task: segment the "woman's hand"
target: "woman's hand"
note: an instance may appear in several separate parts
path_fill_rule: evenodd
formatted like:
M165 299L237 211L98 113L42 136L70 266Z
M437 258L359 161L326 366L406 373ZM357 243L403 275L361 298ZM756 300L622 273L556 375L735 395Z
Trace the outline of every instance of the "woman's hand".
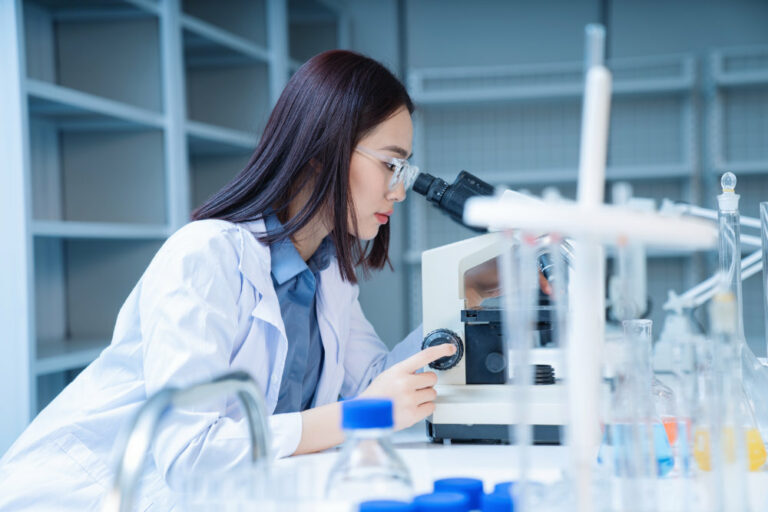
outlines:
M433 361L454 354L456 349L452 344L443 344L430 347L394 365L377 376L360 396L368 398L389 398L393 401L394 429L399 430L406 428L427 417L434 411L435 406L433 402L437 394L434 387L437 381L437 376L434 372L428 371L421 373L416 372Z

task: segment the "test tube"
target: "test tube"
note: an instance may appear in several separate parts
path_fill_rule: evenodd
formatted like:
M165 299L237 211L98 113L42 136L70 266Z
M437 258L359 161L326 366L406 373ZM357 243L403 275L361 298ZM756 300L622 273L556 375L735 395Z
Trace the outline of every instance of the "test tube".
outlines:
M635 320L623 321L624 335L611 352L613 357L612 366L614 374L613 390L611 396L610 417L606 423L606 442L610 444L609 457L614 475L613 502L622 510L657 511L655 480L658 472L654 444L654 416L651 389L652 372L651 367L651 320ZM667 436L661 427L660 435Z
M692 421L696 392L696 368L695 349L696 337L691 331L687 318L676 313L673 321L679 326L675 330L676 337L673 342L672 350L673 370L675 379L677 384L675 397L676 401L677 423L676 440L674 444L675 469L680 478L680 491L675 509L681 512L687 512L695 510L693 501L695 495L693 478L692 455L693 440Z
M536 238L523 232L516 237L510 233L506 233L506 239L510 241L508 254L502 256L500 268L504 298L504 325L507 353L513 372L514 395L513 399L517 414L515 423L511 428L511 433L518 448L519 458L519 477L516 487L516 497L520 510L529 511L529 498L528 473L530 466L530 447L532 443L532 426L530 420L530 392L533 382L530 360L530 355L534 334L534 317L533 313L538 289L538 276L535 253Z
M768 271L765 270L768 269L768 202L760 202L760 220L761 228L762 250L763 286L764 308L765 339L766 343L766 349L768 354Z
M737 334L743 339L744 334L742 310L741 253L740 237L739 200L740 196L734 192L737 181L735 174L731 172L727 172L722 175L721 180L722 193L717 196L718 206L719 241L719 267L727 282L727 287L731 292L735 299L737 326Z
M745 399L742 391L740 374L741 360L738 354L741 341L738 333L737 302L732 292L726 288L714 296L710 306L710 316L711 330L714 341L715 396L713 402L716 418L713 428L713 440L712 447L713 465L720 465L722 478L716 485L721 486L719 510L736 512L746 510L747 491L746 486L747 458L745 442L747 432L754 429L753 420L747 416L747 412L744 408Z

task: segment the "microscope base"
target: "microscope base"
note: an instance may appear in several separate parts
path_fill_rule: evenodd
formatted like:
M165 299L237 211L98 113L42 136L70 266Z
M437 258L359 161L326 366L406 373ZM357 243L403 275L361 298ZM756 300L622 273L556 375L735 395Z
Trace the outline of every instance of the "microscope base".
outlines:
M427 421L427 434L432 443L442 443L447 440L460 443L495 444L510 444L514 443L510 425L477 424L473 425L449 424L437 424ZM557 425L533 425L533 443L539 445L559 445L561 441L561 427Z

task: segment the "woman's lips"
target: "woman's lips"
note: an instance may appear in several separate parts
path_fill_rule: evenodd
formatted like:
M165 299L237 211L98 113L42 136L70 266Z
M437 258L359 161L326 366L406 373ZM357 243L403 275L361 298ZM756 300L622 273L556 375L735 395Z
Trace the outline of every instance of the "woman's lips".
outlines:
M388 222L389 218L389 216L384 214L378 213L376 213L375 216L379 222L381 224L385 224Z

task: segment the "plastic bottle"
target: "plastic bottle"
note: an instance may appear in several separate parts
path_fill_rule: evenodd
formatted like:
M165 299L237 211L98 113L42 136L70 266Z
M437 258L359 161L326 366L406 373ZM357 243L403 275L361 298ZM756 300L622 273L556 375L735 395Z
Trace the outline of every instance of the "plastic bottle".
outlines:
M514 503L511 495L502 493L492 493L483 495L481 499L481 506L480 510L483 512L514 512Z
M387 399L358 399L342 402L342 425L347 439L336 462L332 468L326 486L326 496L331 499L357 504L363 501L378 499L410 500L413 493L411 476L406 466L394 449L390 440L393 424L392 401Z
M458 492L466 495L469 501L469 510L479 510L481 505L481 499L483 495L483 484L482 480L471 478L458 477L454 478L445 478L434 481L434 492Z
M412 504L408 502L395 500L369 500L359 504L358 512L412 512L415 510Z
M500 493L505 494L512 495L514 489L515 483L514 481L506 481L495 484L493 493Z
M453 492L437 492L435 493L425 494L417 496L413 499L414 512L470 512L469 500L466 494Z

